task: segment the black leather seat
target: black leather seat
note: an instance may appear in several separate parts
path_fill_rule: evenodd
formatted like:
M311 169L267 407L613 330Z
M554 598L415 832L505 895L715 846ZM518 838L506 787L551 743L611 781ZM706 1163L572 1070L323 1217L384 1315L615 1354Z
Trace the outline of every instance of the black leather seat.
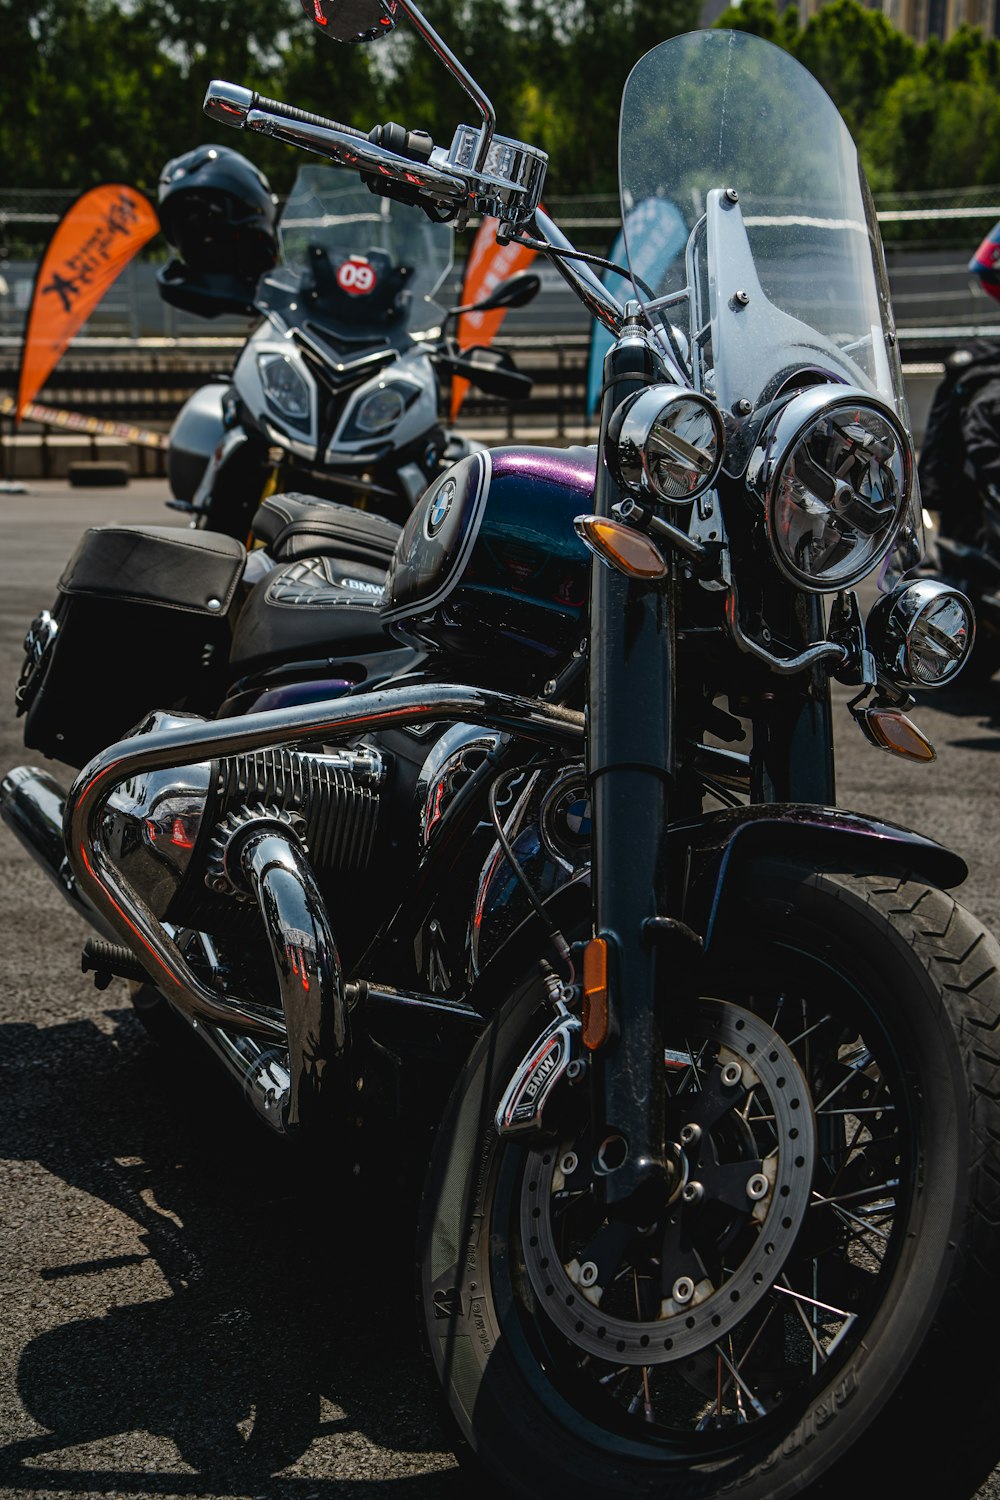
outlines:
M392 557L401 527L388 519L350 506L298 493L271 495L258 509L252 525L252 538L264 545L271 557L280 562L310 557L334 557L343 562L380 566L384 575Z
M354 563L345 566L333 557L311 557L278 565L252 589L237 620L229 662L235 669L280 660L332 658L396 649L398 645L384 630L380 621L384 569Z

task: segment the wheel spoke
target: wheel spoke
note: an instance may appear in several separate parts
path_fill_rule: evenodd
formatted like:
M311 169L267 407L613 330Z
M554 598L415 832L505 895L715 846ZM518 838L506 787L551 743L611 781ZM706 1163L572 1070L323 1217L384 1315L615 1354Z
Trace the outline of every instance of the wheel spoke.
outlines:
M811 1025L807 1026L796 1035L788 1040L788 1044L793 1050L801 1042L813 1035L832 1020L832 1016L828 1014Z
M753 1392L743 1379L737 1368L730 1360L721 1346L717 1342L714 1347L717 1354L728 1370L739 1390L743 1392L756 1414L760 1417L766 1416L766 1410Z
M831 1117L835 1116L852 1117L858 1117L872 1114L881 1115L894 1112L896 1106L889 1104L884 1105L858 1106L828 1109L817 1108L815 1112L817 1117Z
M862 1188L855 1191L834 1196L825 1196L814 1189L811 1195L812 1201L812 1206L839 1206L857 1199L862 1199L874 1194L885 1194L900 1186L899 1179L891 1179L883 1183ZM889 1202L894 1205L894 1199L890 1197Z
M788 1282L787 1276L783 1275L780 1283L776 1282L773 1289L776 1293L793 1298L801 1311L800 1304L806 1304L818 1310L827 1312L840 1319L853 1319L856 1315L807 1295L792 1288Z

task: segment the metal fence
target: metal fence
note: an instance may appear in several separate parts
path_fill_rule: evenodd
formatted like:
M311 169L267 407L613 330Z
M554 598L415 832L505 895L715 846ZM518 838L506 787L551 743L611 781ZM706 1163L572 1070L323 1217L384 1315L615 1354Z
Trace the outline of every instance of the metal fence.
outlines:
M65 409L165 428L189 392L214 375L226 375L251 325L242 318L199 319L167 306L156 291L157 258L142 257L131 263L102 301L53 374L39 399ZM921 221L953 226L959 249L934 244L888 243L887 258L908 388L924 393L939 379L941 361L956 343L973 335L1000 338L1000 323L992 320L994 306L971 281L967 261L983 232L1000 217L1000 186L932 194L897 194L879 201L883 226L905 229ZM470 393L462 426L491 439L553 437L561 441L594 439L597 430L583 409L590 328L585 312L553 268L539 263L543 282L541 297L528 308L510 311L503 327L503 342L536 380L531 402L510 407ZM35 272L33 259L0 259L0 394L16 387L22 332ZM33 235L40 246L73 198L72 193L0 192L0 237L9 247L19 235L24 246ZM618 225L617 200L611 195L548 199L549 208L578 243L607 248ZM456 268L439 295L444 306L460 301L461 270ZM924 400L910 397L917 426Z

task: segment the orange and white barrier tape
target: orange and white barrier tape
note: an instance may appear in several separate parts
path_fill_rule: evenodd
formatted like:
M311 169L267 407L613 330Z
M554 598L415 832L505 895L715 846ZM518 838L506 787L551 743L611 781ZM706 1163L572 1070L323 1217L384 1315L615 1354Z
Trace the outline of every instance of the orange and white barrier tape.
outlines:
M24 407L24 417L32 421L87 435L111 436L152 448L167 449L169 445L168 434L141 428L129 423L110 421L33 402ZM16 403L12 397L4 396L0 398L0 416L13 415Z

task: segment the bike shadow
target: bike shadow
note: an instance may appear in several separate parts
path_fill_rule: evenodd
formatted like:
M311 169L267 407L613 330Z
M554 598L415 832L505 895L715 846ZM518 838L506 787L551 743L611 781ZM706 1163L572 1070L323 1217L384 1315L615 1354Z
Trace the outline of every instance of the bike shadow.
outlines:
M27 1202L0 1233L15 1235L27 1295L5 1338L21 1344L16 1370L17 1397L36 1431L0 1449L0 1488L12 1492L252 1495L393 1494L449 1500L465 1492L453 1465L417 1340L411 1290L411 1226L400 1226L394 1245L369 1245L366 1224L332 1192L319 1167L265 1132L192 1037L175 1053L152 1047L129 1009L57 1026L0 1025L0 1159L25 1181Z
M985 681L965 682L961 674L953 685L937 689L932 693L919 695L917 708L929 707L955 720L977 724L979 733L961 738L949 738L948 743L956 747L987 751L1000 749L1000 678Z

